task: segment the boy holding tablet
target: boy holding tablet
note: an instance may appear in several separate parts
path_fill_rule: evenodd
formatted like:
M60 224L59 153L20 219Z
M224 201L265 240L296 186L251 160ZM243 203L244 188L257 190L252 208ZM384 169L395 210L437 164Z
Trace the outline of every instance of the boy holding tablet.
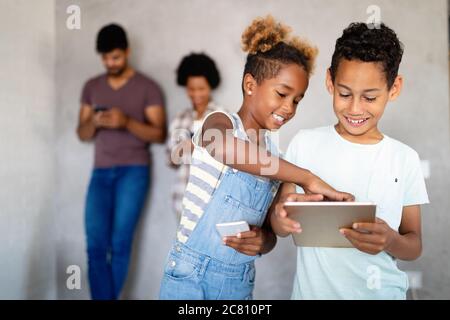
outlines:
M397 98L401 91L403 80L398 71L404 49L393 30L382 24L377 29L362 23L352 23L337 41L330 68L327 72L326 86L333 99L333 107L338 120L337 125L301 131L292 139L285 158L294 164L308 169L325 180L335 188L352 193L358 202L374 202L377 206L376 223L355 223L351 229L341 229L341 233L351 242L354 248L336 248L298 247L297 260L297 271L293 287L292 299L405 299L408 286L407 275L397 268L396 259L407 260L417 259L422 254L420 204L429 203L418 154L408 146L381 133L378 124L388 102ZM300 224L290 219L283 207L283 201L296 201L295 192L302 193L302 189L291 184L284 184L280 193L280 200L270 214L271 225L277 235L284 236L301 231Z

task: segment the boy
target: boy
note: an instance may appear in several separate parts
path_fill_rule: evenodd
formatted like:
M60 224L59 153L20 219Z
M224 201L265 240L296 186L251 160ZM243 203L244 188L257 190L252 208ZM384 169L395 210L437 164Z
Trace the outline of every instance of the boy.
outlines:
M333 107L339 123L333 126L300 131L291 142L285 158L294 164L308 169L329 183L334 188L352 193L357 201L371 201L377 205L377 218L375 223L355 223L352 229L340 229L341 233L353 244L354 248L322 248L298 247L297 268L292 295L292 299L405 299L408 283L406 274L397 268L396 259L409 260L417 259L422 254L420 204L429 203L418 155L413 149L381 133L378 128L378 123L382 116L388 101L396 99L401 91L403 80L398 71L403 52L403 48L394 31L382 23L379 28L369 28L365 23L354 23L345 29L342 36L337 40L331 66L327 72L326 86L333 99ZM281 199L270 214L272 228L278 236L285 236L294 232L301 232L301 225L288 218L282 202L296 200L295 192L302 193L302 189L291 184L284 184L281 190Z

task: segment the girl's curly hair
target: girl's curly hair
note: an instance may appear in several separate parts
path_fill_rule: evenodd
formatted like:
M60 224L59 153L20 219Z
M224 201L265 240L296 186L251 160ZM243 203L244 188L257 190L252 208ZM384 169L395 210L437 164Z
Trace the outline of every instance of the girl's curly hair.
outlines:
M275 77L278 73L283 65L294 63L302 67L306 72L309 78L313 71L315 59L318 53L317 47L311 46L308 41L295 37L289 37L291 28L276 21L272 16L269 15L264 18L256 18L246 29L242 35L242 49L248 53L244 71L244 75L248 73L252 75L258 83L265 79L269 79Z

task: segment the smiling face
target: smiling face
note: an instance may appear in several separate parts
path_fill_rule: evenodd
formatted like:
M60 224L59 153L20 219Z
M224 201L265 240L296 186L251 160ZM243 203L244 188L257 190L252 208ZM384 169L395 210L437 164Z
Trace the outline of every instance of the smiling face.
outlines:
M276 130L289 121L295 114L298 103L303 98L309 84L307 73L303 68L296 64L291 64L283 66L275 77L270 79L266 79L257 84L255 79L251 75L247 74L244 79L244 85L246 100L248 98L249 112L253 122L258 129Z
M397 77L392 87L388 89L386 76L382 69L381 64L374 62L365 62L358 60L349 60L343 59L339 64L333 84L329 70L327 73L327 78L326 83L328 91L333 95L333 105L334 111L339 121L336 127L337 132L343 137L350 141L363 144L371 144L379 142L383 137L378 128L378 123L384 112L387 102L393 100L399 95L402 84L402 80L401 75Z
M205 76L189 76L186 83L186 87L187 93L193 105L196 110L203 110L208 104L210 100L211 94L211 88Z

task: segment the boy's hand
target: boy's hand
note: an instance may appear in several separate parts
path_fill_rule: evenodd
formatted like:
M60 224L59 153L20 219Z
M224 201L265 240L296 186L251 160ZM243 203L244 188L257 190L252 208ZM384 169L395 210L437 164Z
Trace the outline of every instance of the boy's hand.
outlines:
M271 218L272 227L276 227L278 235L285 236L292 233L299 233L302 231L301 226L298 222L289 218L284 206L286 202L301 202L318 201L322 201L324 198L322 194L300 194L294 193L283 196L275 206L275 211Z
M336 190L329 185L317 176L312 175L308 182L302 187L305 191L305 193L324 194L325 200L340 201L354 201L355 199L353 195L345 192L341 192Z
M260 254L263 250L264 245L266 240L266 233L270 231L260 228L256 226L251 226L250 231L240 233L236 236L229 236L223 238L223 243L239 252L250 256L254 256Z
M397 232L390 228L388 224L381 219L377 218L375 223L353 223L353 229L341 228L340 232L352 243L354 247L363 252L370 254L375 255L383 251L387 250L392 243Z

